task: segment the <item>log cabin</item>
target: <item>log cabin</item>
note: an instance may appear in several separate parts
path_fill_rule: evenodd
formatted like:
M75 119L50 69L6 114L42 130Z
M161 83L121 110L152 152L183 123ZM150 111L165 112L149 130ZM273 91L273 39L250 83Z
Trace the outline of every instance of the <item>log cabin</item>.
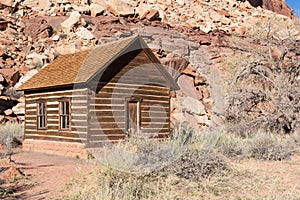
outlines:
M25 126L23 148L27 150L73 156L85 157L88 153L87 149L97 147L109 142L114 142L124 139L130 133L138 133L141 137L154 138L161 138L168 137L170 133L170 93L180 88L140 36L136 35L72 54L61 55L50 64L44 67L35 75L20 86L17 90L24 91L25 101Z

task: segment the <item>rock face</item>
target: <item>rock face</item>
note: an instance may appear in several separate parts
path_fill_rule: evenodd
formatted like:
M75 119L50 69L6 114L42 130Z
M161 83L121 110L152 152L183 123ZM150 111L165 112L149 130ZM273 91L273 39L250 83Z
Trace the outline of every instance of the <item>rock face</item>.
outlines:
M296 16L288 5L284 0L248 0L248 1L252 6L257 7L261 7L270 10L279 14L281 14L292 18L296 18ZM246 0L241 0L244 1Z
M283 0L274 0L270 1L266 0L263 0L263 2L262 7L264 8L280 14L293 18L296 18L295 14L293 12L286 2Z
M18 93L14 92L16 88L34 74L44 65L51 62L61 54L71 53L97 45L107 41L113 40L134 34L140 34L157 55L176 81L180 84L182 90L173 94L175 106L172 110L174 118L194 121L198 125L211 125L213 117L212 105L216 104L211 91L211 85L223 85L218 81L218 72L211 76L216 83L211 83L207 76L213 68L219 69L221 74L233 71L227 68L227 58L231 56L234 58L234 52L242 47L247 38L257 34L253 28L254 25L261 23L265 19L277 21L283 26L292 24L292 19L296 17L285 2L280 0L200 0L196 1L178 0L174 1L156 0L143 1L139 0L93 0L89 1L69 0L44 0L34 1L0 0L0 97L1 101L0 116L1 121L6 121L13 118L20 121L24 118L22 109L23 105ZM292 34L295 40L300 39L299 29L295 28L288 31L283 27L279 27L283 30L278 29L276 37L284 42L288 39L285 32ZM284 49L279 45L271 47L272 58L280 60ZM300 60L298 51L293 54L289 54L283 59L285 63L292 65L290 60ZM250 43L248 48L261 49L260 39ZM228 40L233 36L237 39L233 42ZM265 112L268 108L260 108L261 112ZM8 105L12 100L14 105L6 106L1 105ZM184 112L177 108L184 106ZM300 49L297 45L294 49ZM232 44L238 43L237 47Z

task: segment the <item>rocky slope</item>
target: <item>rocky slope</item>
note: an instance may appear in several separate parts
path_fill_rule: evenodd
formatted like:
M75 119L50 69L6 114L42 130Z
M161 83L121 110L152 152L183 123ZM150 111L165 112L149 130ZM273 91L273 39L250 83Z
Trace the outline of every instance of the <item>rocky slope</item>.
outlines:
M178 82L182 89L176 94L177 98L173 99L173 121L177 122L183 119L190 121L194 125L210 126L215 123L220 123L225 120L226 107L225 96L228 80L232 78L234 71L230 71L230 60L236 60L241 52L246 51L246 46L256 49L264 48L270 44L258 37L258 32L255 27L271 27L270 22L276 22L283 25L276 33L276 38L272 48L272 56L278 60L284 55L286 65L299 66L299 53L287 51L283 42L293 37L294 45L297 45L300 38L299 30L295 23L295 16L287 4L280 0L265 1L261 0L198 0L194 1L186 0L146 0L142 1L138 0L131 1L125 0L92 0L88 1L66 0L0 0L0 89L1 93L0 122L15 120L22 121L24 102L21 96L13 90L38 71L43 66L52 61L61 54L71 53L112 40L134 34L139 33L157 54L163 64L167 65Z

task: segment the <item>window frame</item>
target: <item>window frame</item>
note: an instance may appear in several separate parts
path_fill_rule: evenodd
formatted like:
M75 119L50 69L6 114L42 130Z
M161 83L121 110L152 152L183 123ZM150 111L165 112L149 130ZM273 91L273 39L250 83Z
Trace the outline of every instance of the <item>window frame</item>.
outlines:
M38 131L41 130L47 130L47 104L46 100L42 99L40 99L36 101L36 128ZM44 125L42 128L40 125L40 117L44 118ZM41 114L40 114L39 110L40 112L40 106L41 104L44 112Z
M58 106L59 106L58 116L59 126L59 130L62 131L70 131L71 129L71 103L70 98L62 98L57 102L59 102ZM67 103L69 104L68 109L69 113L67 114L62 114L62 103ZM62 117L66 117L64 118L68 119L68 123L65 123L69 126L67 128L63 128L61 123Z

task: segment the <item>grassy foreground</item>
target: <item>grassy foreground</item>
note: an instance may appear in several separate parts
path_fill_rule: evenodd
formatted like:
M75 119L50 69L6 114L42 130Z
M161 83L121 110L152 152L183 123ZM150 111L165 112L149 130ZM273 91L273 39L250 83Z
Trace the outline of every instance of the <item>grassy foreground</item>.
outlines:
M112 169L124 161L119 151L108 151L114 158L99 167L99 169L74 180L63 188L63 199L97 199L102 200L129 199L226 199L300 199L300 138L300 134L286 135L276 135L260 132L250 136L239 136L227 133L210 134L194 134L191 138L187 130L184 137L175 137L168 141L163 142L172 147L169 153L184 146L185 148L178 158L166 165L151 172L145 173L130 173L130 168ZM119 144L117 149L125 149L129 151L148 153L162 145L161 143L150 144L140 139L129 139L126 144ZM144 166L149 160L141 161L141 157L127 157L125 159L133 159L123 164Z

